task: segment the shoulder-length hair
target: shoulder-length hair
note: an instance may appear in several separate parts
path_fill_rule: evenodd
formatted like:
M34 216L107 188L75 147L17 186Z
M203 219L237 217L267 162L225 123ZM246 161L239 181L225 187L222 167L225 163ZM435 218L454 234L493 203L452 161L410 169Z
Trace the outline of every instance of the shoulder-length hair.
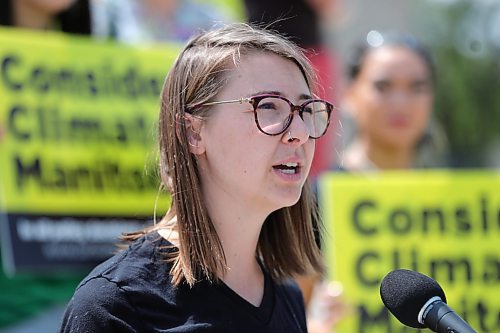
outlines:
M173 262L171 273L173 283L178 284L185 280L191 286L199 279L218 281L218 273L224 273L227 266L222 245L206 209L201 190L200 176L195 157L189 151L184 124L185 113L190 113L203 119L209 116L209 107L198 107L216 96L227 83L227 71L233 70L240 59L253 52L269 52L293 61L299 68L312 91L316 82L314 71L301 49L288 40L270 31L241 23L235 23L203 33L191 39L180 54L168 74L164 83L161 99L161 109L159 119L159 134L160 174L164 185L171 191L171 206L166 218L145 232L156 230L166 227L167 221L175 216L176 226L179 236L179 247L168 253L168 259ZM295 205L277 210L268 216L262 228L257 248L257 255L272 277L278 280L315 271L322 271L321 255L314 234L320 226L319 216L314 195L306 182L299 200ZM142 233L133 233L125 237L126 241L137 239Z

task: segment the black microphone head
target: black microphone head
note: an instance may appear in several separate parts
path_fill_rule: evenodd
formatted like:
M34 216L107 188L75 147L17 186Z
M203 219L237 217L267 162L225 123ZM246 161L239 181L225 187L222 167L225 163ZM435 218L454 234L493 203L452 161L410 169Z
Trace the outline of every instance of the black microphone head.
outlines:
M422 328L426 327L418 322L418 314L428 300L436 296L440 297L442 301L446 303L446 298L443 290L435 280L425 275L411 270L401 269L397 269L387 274L382 281L380 288L380 294L383 302L392 314L403 324L415 328Z

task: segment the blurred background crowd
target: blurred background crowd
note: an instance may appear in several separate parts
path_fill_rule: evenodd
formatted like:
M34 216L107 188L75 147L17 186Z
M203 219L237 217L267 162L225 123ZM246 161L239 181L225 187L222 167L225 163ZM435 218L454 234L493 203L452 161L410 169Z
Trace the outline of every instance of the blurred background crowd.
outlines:
M331 170L402 169L431 167L500 169L500 96L498 89L500 82L500 2L493 0L278 0L44 0L0 0L0 25L16 29L56 31L87 36L93 40L127 44L132 47L166 43L183 43L199 30L234 21L244 21L267 26L289 37L304 48L318 73L322 97L329 99L339 108L328 135L318 142L312 173L313 178ZM12 278L0 272L0 332L55 332L63 309L82 275L73 273L41 276L25 275ZM397 131L389 132L376 127L381 121L373 117L393 108L412 109L410 101L421 104L413 111L420 118L396 119L396 127L416 128L413 136L403 138ZM411 51L396 53L374 51L382 46L392 45L394 35L405 36L405 44L394 43ZM421 72L410 72L411 78L403 76L404 69L420 67ZM391 60L399 61L399 74L393 75ZM431 59L419 51L420 44L425 45ZM413 155L424 145L423 156ZM382 99L392 93L391 102ZM394 161L387 164L379 161Z

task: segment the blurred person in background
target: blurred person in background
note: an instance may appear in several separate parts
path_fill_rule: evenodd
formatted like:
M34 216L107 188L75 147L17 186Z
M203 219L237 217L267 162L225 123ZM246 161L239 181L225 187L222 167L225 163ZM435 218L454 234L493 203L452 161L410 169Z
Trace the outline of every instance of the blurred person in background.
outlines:
M63 310L62 306L70 297L84 273L56 273L36 274L20 273L13 277L9 277L4 274L0 254L0 329L5 333L54 331ZM3 26L41 31L61 31L67 33L83 35L89 35L91 31L90 8L87 0L0 0L0 25Z
M53 30L76 34L89 35L91 31L90 9L88 0L0 0L0 25L37 30Z
M340 131L344 141L336 143L340 146L339 164L335 170L356 173L384 170L401 170L417 168L433 168L446 166L448 159L448 141L442 129L432 116L436 75L434 63L429 50L412 36L395 33L383 34L377 31L371 31L365 40L356 47L346 66L346 70L349 81L344 90L341 120L342 127ZM350 307L348 299L344 299L343 315L356 311ZM343 288L338 282L337 289Z
M371 31L364 42L357 47L348 65L348 76L350 81L347 85L342 109L344 113L343 121L344 127L343 135L346 141L340 161L340 168L352 172L361 172L369 170L385 170L440 167L446 166L448 159L448 141L442 129L432 116L434 97L434 88L436 76L434 64L429 51L413 37L395 33L382 34L377 31Z
M209 1L183 0L91 0L92 24L92 30L94 35L100 38L108 38L130 44L141 44L167 42L175 42L182 43L188 40L192 35L204 30L232 21L232 17L218 5Z

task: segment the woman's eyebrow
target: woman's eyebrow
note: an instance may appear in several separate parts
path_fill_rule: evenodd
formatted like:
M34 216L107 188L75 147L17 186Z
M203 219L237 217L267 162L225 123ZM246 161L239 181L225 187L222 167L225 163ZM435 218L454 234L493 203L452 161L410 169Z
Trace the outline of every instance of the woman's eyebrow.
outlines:
M262 90L264 91L259 91L255 93L248 96L248 97L253 96L265 94L275 95L279 96L286 97L282 92L273 90ZM300 100L307 100L312 99L312 96L309 94L300 94L299 97Z
M310 94L301 94L299 97L299 99L304 100L314 99L313 98Z
M250 95L248 96L253 96L267 94L273 95L284 96L284 94L282 92L273 90L264 90L260 91L253 93Z

